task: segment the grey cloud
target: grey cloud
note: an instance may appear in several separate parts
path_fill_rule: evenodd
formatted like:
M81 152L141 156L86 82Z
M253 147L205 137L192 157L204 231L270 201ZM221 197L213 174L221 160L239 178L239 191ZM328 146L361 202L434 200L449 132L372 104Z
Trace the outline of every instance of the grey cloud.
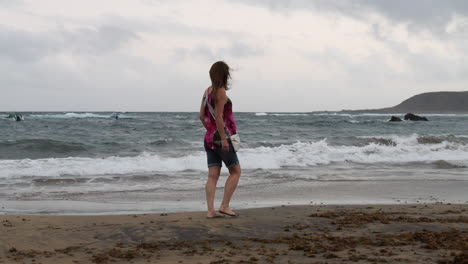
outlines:
M260 56L264 54L264 50L261 48L252 46L243 42L235 41L226 47L216 49L211 47L207 45L198 45L193 48L177 48L173 50L172 58L181 61L188 57L192 58L195 57L202 58L209 61L217 60L221 59L238 58L244 58Z
M67 30L63 29L56 31L42 32L40 33L14 29L10 27L0 26L0 57L26 62L36 61L51 54L62 53L78 53L97 54L110 52L120 47L129 40L139 38L135 33L117 27L104 25L96 28L80 28L76 30Z
M170 59L171 57L170 61L174 61L175 63L180 62L186 59L189 53L188 49L182 48L175 48L172 53Z
M71 66L54 59L39 61L35 63L25 63L13 60L0 60L0 90L2 94L0 98L0 111L151 111L175 111L188 108L193 103L193 98L199 97L199 89L201 81L188 74L178 71L172 64L164 65L157 64L145 58L129 56L119 52L90 57L86 56L73 57L72 60L80 60L76 64ZM178 105L168 98L180 97L180 91L183 87L185 96L179 98ZM207 78L205 73L202 78Z
M346 1L338 0L290 0L286 1L280 0L236 0L240 3L268 8L273 11L278 12L285 12L297 10L308 10L336 12L346 15L362 19L366 19L370 13L376 12L395 22L401 22L408 23L410 29L418 30L422 28L443 32L444 28L451 20L454 14L462 16L468 17L468 1L462 0L451 0L447 1L437 0L350 0Z
M263 49L257 47L253 47L246 44L247 43L239 42L235 42L226 50L224 51L228 54L229 54L234 57L246 57L259 56L264 54L264 53Z
M34 61L58 49L57 41L54 41L51 37L42 34L19 30L15 30L4 26L0 27L0 57L6 58L19 61Z
M325 68L331 71L336 71L336 78L340 79L345 83L353 87L357 90L375 89L387 80L400 79L404 79L405 76L394 72L384 56L384 55L376 53L369 54L364 60L356 61L347 54L338 49L330 47L320 52L302 52L303 56L320 64ZM372 79L368 77L372 75Z
M138 39L137 34L128 30L113 26L105 25L97 28L82 28L75 31L63 31L61 32L63 44L68 45L75 51L93 54L99 54L99 53L112 51L122 46L123 44L132 39Z
M468 1L460 0L443 1L433 0L351 0L347 1L333 0L291 0L287 1L273 0L237 0L245 4L254 5L270 9L274 12L282 12L286 14L295 10L311 10L315 12L331 12L364 20L368 19L372 13L379 13L395 23L406 23L410 33L424 29L433 32L433 37L451 45L452 50L463 53L468 45L468 25L464 25L453 34L446 32L446 27L455 14L464 17L468 17ZM397 42L388 36L387 27L375 22L370 22L369 33L376 39L383 42L390 52L391 56L396 57L410 68L410 72L402 74L395 72L388 64L387 59L379 54L372 54L366 59L366 63L356 64L345 53L338 50L326 50L318 54L304 55L312 60L317 60L331 66L343 69L352 76L351 80L358 86L369 84L369 79L373 80L371 85L377 85L385 80L398 78L410 82L414 81L422 83L437 83L442 84L446 82L467 81L468 69L465 55L458 58L447 58L428 52L420 53L410 50L406 42Z
M198 45L198 46L191 50L190 55L194 57L201 57L205 58L210 61L215 59L217 56L215 51L208 46L202 45Z
M466 56L457 57L457 58L452 57L450 58L427 53L428 52L415 52L410 50L405 44L392 41L386 41L387 46L395 56L402 59L411 69L411 77L416 81L422 83L428 83L444 85L444 83L453 82L459 82L468 81L468 70Z
M164 33L174 34L175 33L182 34L186 36L190 36L227 37L241 37L250 36L245 32L241 32L223 29L211 29L193 26L193 25L181 23L177 18L165 16L154 16L149 19L141 20L131 19L115 15L108 15L103 17L99 20L101 23L114 25L122 29L134 32Z
M329 90L339 91L336 98L351 97L364 94L370 98L377 98L374 102L367 102L369 108L375 108L393 105L404 98L423 91L430 91L434 89L447 90L450 84L468 82L468 64L464 58L448 58L422 52L418 53L410 50L404 43L388 42L388 49L385 53L373 52L362 58L356 60L344 51L331 47L319 52L297 51L303 56L333 73L333 77L320 84L311 84L311 87L319 87ZM363 102L358 100L354 102L343 102L343 108L350 109L362 108L359 104ZM405 65L403 70L396 70L394 65L389 60L389 56Z
M425 53L418 53L411 51L405 44L394 42L388 42L389 54L371 53L363 59L356 61L344 52L334 48L328 48L320 52L299 52L305 57L313 61L318 62L327 68L334 69L341 69L348 79L348 83L354 83L354 87L361 87L365 85L375 88L389 80L401 80L409 83L413 82L424 83L438 84L442 85L447 82L468 81L468 68L464 58L446 58ZM408 68L406 72L397 71L389 64L388 57L390 56L404 63Z
M402 0L394 0L390 1L380 0L362 0L354 2L361 6L369 7L395 20L412 22L416 24L425 24L434 25L434 23L445 23L451 19L452 15L457 14L463 16L468 16L468 2L464 0L451 0L447 1L433 0L414 0L410 1Z
M7 7L17 6L20 5L24 4L24 0L0 0L0 6Z

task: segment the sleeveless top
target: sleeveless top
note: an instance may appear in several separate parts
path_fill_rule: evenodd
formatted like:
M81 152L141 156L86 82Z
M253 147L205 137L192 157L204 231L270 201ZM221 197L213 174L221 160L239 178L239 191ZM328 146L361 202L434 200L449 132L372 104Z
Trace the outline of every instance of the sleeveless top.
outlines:
M215 120L209 110L208 105L205 105L204 116L204 120L207 127L207 130L205 134L204 140L204 144L211 149L215 149L221 146L214 144L213 139L214 136L217 131L217 128ZM228 98L227 102L224 106L223 115L224 124L226 128L230 135L237 134L237 129L236 124L232 110L232 101ZM211 93L205 92L208 97L207 103L211 105L214 110L215 106L214 100L212 97ZM204 96L203 101L206 100Z

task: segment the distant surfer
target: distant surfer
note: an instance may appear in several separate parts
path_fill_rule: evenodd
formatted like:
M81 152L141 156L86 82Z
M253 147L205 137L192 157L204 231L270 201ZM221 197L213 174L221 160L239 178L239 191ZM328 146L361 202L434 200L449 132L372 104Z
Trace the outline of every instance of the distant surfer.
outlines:
M113 113L111 116L112 119L114 119L118 120L119 119L119 115L117 113Z
M24 117L20 114L14 113L16 114L9 114L8 117L7 117L3 119L8 119L16 121L23 121L24 119Z

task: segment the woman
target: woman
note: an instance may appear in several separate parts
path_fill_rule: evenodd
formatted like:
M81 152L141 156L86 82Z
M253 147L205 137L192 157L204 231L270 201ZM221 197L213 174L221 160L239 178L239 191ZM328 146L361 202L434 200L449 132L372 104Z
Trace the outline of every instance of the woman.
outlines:
M238 215L230 208L229 203L236 188L241 174L241 168L235 151L228 136L235 134L237 130L232 110L232 101L227 96L225 91L229 89L227 81L231 78L229 66L224 61L219 61L213 64L209 72L212 85L205 91L200 109L200 119L206 129L206 133L204 139L204 144L207 155L208 167L208 179L205 186L207 205L208 209L207 218L214 218L223 217L223 215L234 216ZM221 173L222 161L229 170L230 175L225 184L223 200L217 213L214 209L214 201L217 182Z

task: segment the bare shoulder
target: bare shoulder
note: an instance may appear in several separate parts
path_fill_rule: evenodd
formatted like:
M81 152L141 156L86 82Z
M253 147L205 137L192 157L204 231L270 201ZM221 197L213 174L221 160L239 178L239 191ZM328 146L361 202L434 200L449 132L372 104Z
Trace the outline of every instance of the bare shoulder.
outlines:
M226 93L226 89L223 87L222 87L218 89L218 91L220 95L224 95L225 97Z
M216 99L220 101L221 102L225 103L227 101L227 97L226 90L225 88L219 88L216 95Z

